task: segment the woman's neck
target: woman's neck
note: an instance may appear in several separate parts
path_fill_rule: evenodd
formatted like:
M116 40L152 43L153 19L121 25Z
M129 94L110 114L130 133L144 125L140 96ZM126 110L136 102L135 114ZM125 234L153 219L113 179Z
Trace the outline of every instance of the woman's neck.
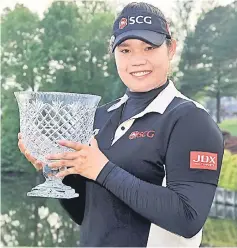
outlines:
M132 91L129 89L127 89L126 93L129 97L131 100L131 98L135 99L139 99L152 98L154 96L158 95L159 93L160 92L168 85L169 81L167 80L166 82L159 86L149 91L143 92L138 92Z
M166 84L169 79L167 77L163 82L154 88L148 91L141 92L137 92L138 93L144 93L152 91L152 90L157 89L161 87ZM136 92L131 89L127 89L131 92Z

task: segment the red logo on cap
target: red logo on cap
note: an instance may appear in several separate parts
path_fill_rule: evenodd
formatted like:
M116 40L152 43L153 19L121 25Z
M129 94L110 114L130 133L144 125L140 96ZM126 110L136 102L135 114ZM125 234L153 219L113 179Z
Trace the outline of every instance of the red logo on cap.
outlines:
M119 29L122 29L127 26L128 23L127 18L122 18L120 21L119 25Z

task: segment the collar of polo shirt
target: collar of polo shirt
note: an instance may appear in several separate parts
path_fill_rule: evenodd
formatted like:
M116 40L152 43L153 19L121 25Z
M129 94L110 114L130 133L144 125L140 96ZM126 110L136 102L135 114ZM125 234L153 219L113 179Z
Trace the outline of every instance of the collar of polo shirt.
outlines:
M131 119L134 119L139 118L146 114L146 113L155 112L162 114L163 114L166 109L171 102L174 98L176 96L180 93L179 92L175 87L174 84L170 79L167 87L162 91L160 93L142 112L132 117ZM110 107L107 111L109 112L114 110L118 108L128 100L128 96L125 94L124 96L120 98L118 102Z

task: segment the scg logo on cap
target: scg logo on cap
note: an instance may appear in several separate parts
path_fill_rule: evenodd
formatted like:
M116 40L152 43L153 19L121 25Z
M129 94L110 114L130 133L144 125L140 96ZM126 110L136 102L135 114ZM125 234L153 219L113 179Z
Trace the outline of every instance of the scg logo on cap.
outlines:
M133 25L134 24L145 24L143 23L150 24L151 26L152 22L151 17L149 16L145 16L139 15L141 16L135 16L137 17L132 16L127 19L127 18L122 18L119 23L119 29L123 29L125 27L129 24ZM129 20L129 22L127 21Z

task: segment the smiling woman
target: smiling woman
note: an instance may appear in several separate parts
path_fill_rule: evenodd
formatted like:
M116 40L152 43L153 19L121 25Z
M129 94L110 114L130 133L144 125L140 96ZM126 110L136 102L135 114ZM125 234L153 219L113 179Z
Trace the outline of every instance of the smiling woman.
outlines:
M169 70L170 65L170 61L173 57L175 53L176 43L173 39L170 46L167 46L166 42L165 42L158 46L158 45L149 44L143 41L136 39L128 39L124 41L115 48L115 58L118 72L120 77L125 84L131 91L140 92L146 92L151 90L162 85L166 82Z
M92 139L91 145L83 145L76 142L60 141L60 145L72 148L75 151L61 154L53 154L48 157L52 160L51 168L69 167L64 171L57 174L61 177L65 177L62 182L75 188L80 197L71 199L63 199L59 201L70 216L80 226L80 246L143 247L149 246L164 247L199 247L201 243L203 226L210 210L219 178L222 162L224 148L222 135L217 125L202 106L181 94L176 88L168 76L170 62L174 57L176 49L176 41L172 39L166 19L159 9L147 3L131 3L126 6L118 16L114 23L110 45L111 52L115 57L118 74L122 81L127 87L124 96L97 109L95 117L94 127L98 132L96 139ZM33 163L37 164L36 160L28 155L28 159ZM19 141L19 148L24 152L24 145Z
M139 9L139 4L130 4L128 8L125 7L115 22L113 29L113 35L111 38L110 49L111 53L115 52L115 58L118 72L120 77L124 83L131 91L140 92L146 92L165 84L169 71L171 61L176 51L176 41L171 36L169 25L165 19L165 17L161 11L157 8L149 8L150 4L144 7L149 13L149 16L143 12L134 16L130 15L138 9ZM128 18L125 17L129 14Z

